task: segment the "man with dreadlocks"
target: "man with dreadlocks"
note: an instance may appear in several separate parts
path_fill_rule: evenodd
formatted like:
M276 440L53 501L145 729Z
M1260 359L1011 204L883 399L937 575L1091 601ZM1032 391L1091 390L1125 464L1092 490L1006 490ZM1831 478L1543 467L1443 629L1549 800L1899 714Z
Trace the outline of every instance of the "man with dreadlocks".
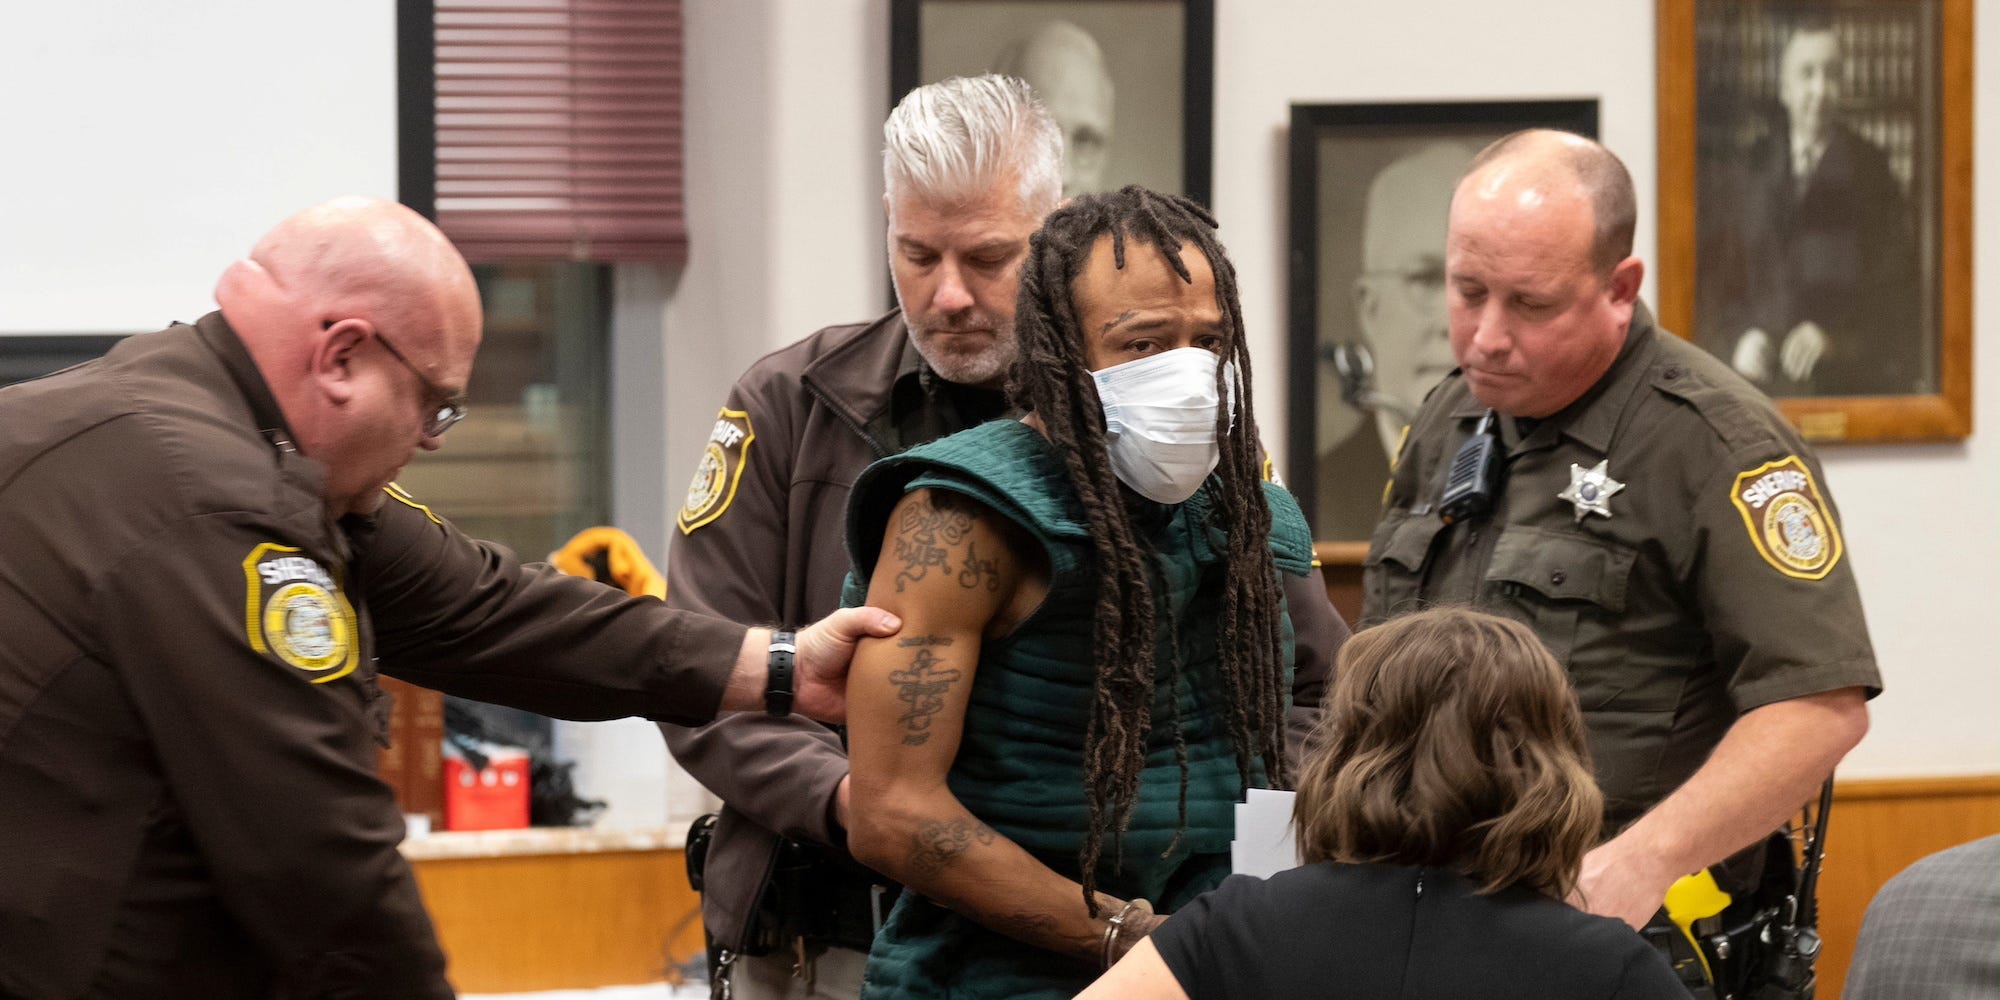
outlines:
M1134 187L1082 198L1053 213L1031 242L1015 316L1019 353L1008 386L1025 419L990 423L877 463L855 484L847 540L857 565L847 598L890 608L905 621L901 638L863 647L849 681L853 851L858 859L914 888L898 902L872 948L862 996L1069 997L1156 925L1149 898L1165 913L1226 876L1233 804L1247 786L1285 782L1284 725L1293 644L1280 575L1307 575L1312 554L1305 520L1288 492L1262 481L1248 358L1233 271L1214 235L1214 219L1192 202Z
M886 260L899 307L871 321L830 326L757 360L729 390L679 518L664 588L670 605L743 621L803 623L837 608L849 562L842 524L853 483L872 462L993 419L1014 419L1002 389L1016 353L1013 315L1030 237L1062 199L1063 132L1023 80L988 75L929 83L906 94L882 127ZM718 981L746 1000L855 997L875 927L896 897L894 884L847 857L850 796L847 756L836 731L807 719L738 712L736 717L698 728L661 727L676 761L724 802L704 856L703 913ZM1298 637L1287 740L1294 755L1312 729L1334 657L1347 632L1317 572L1284 580ZM662 582L629 539L604 559L628 590L658 593ZM570 544L579 569L613 531L588 531Z

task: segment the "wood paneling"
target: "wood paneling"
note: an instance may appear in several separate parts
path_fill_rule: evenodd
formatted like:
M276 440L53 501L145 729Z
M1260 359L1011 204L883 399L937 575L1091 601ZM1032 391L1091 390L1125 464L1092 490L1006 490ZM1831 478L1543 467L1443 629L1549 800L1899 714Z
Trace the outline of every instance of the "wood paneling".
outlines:
M1330 601L1352 629L1359 620L1362 606L1362 560L1366 557L1367 543L1317 542L1315 546L1315 557L1319 562Z
M448 959L452 982L462 992L508 992L671 981L679 965L703 950L698 897L688 885L681 850L655 850L428 860L414 862L416 874Z
M1838 1000L1866 906L1883 883L1920 857L2000 831L2000 774L1971 777L1836 782L1835 805L1830 815L1826 858L1820 882L1820 925L1825 947L1818 965L1819 999Z
M697 898L687 884L680 850L652 850L417 861L414 867L450 961L453 981L464 992L507 992L651 982L671 977L674 968L702 951ZM1824 951L1819 966L1820 998L1838 1000L1865 906L1884 882L1915 860L1936 851L2000 831L2000 775L1970 777L1838 782L1820 891Z

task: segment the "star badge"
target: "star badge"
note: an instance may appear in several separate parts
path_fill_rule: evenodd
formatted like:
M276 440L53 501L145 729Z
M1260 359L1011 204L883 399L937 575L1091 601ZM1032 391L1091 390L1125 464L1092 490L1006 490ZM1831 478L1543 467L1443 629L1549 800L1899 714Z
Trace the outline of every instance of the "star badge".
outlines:
M1568 487L1557 495L1557 499L1571 502L1574 506L1576 521L1580 524L1587 514L1595 513L1607 518L1613 516L1607 505L1609 498L1625 488L1625 484L1610 478L1607 473L1608 459L1599 462L1589 470L1573 463L1570 470L1571 481Z

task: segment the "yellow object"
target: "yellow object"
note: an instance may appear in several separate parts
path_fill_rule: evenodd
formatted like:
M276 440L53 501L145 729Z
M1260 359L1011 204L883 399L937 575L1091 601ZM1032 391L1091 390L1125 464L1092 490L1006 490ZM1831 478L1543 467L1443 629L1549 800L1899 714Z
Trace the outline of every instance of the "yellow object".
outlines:
M1667 891L1664 904L1669 918L1686 936L1703 966L1704 972L1710 982L1714 981L1713 971L1692 930L1692 926L1696 921L1719 915L1731 904L1732 897L1720 889L1711 872L1705 869L1694 874L1679 878Z
M597 526L580 531L549 557L549 563L568 575L602 579L592 564L593 558L600 557L611 578L602 581L619 587L632 596L649 596L664 600L667 582L634 539L622 530L606 526Z

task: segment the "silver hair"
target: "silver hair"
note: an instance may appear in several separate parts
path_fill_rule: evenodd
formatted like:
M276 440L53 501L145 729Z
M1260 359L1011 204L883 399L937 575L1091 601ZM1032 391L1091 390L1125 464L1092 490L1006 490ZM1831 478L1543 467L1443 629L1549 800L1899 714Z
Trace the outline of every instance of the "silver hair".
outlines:
M1025 82L1011 77L990 74L973 77L955 77L913 89L898 104L885 123L883 157L885 192L893 199L902 191L933 201L956 202L975 199L1010 173L1016 174L1023 207L1039 216L1053 210L1061 199L1063 142L1061 129Z

